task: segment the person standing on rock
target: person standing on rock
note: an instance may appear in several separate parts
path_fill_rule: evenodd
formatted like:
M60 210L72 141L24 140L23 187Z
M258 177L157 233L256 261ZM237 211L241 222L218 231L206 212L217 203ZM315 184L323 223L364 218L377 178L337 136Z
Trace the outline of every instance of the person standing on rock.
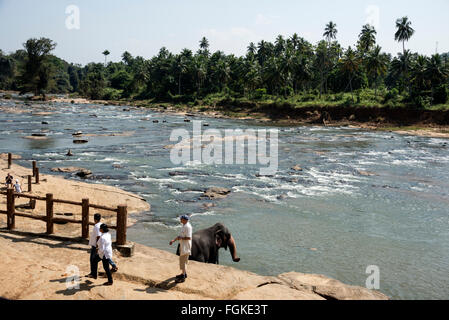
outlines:
M182 272L180 275L176 276L176 282L179 283L185 282L185 280L187 277L187 270L186 270L190 254L191 254L192 242L192 227L189 221L190 217L188 215L184 215L179 218L182 224L181 232L178 237L171 241L170 240L170 245L179 240L180 242L180 256L179 260L180 264L180 268Z
M112 275L110 268L110 262L112 258L112 244L111 235L109 232L109 227L105 224L101 224L100 229L101 235L97 243L98 247L98 254L94 260L94 269L95 273L93 274L93 278L97 277L98 262L102 260L103 267L107 276L108 280L104 285L109 286L113 284L113 280Z

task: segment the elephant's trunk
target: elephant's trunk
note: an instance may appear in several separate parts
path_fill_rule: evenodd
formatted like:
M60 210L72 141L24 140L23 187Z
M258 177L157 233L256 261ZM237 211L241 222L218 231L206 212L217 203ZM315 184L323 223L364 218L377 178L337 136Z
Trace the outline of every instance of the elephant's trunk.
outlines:
M237 255L237 251L236 244L234 239L231 234L231 236L228 243L230 250L231 255L234 262L239 262L240 260L240 259Z

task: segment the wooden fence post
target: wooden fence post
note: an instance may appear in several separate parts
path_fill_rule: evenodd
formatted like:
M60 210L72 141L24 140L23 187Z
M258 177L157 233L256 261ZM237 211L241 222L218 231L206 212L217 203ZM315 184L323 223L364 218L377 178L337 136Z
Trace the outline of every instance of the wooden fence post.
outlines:
M46 208L47 228L47 234L52 234L54 233L53 222L53 194L47 194L46 197Z
M12 164L12 154L10 153L8 153L8 169L10 169Z
M7 188L7 230L11 230L15 229L15 202L14 189Z
M32 192L32 176L30 175L28 175L28 192Z
M127 206L118 206L117 213L117 223L116 244L118 245L125 245L126 243L127 222Z
M82 238L87 239L89 236L89 199L82 199Z
M39 169L37 166L35 169L35 183L38 184L39 184Z
M33 177L37 176L36 175L37 162L36 161L32 161L32 169Z

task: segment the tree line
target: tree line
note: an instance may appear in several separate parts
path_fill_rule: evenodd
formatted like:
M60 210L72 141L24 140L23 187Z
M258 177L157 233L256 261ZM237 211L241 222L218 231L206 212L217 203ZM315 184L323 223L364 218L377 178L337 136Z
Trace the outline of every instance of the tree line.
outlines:
M322 40L314 45L295 33L289 39L279 35L274 42L262 41L256 44L250 43L244 56L227 55L221 51L210 52L209 40L203 37L196 52L186 48L176 55L163 47L156 56L149 59L139 56L135 57L124 51L121 62L107 62L108 50L103 51L105 63L90 63L84 66L69 63L51 54L57 44L46 38L27 40L23 49L7 55L0 50L0 89L34 93L36 95L44 95L48 93L77 93L92 99L118 100L123 99L150 99L156 102L192 103L208 97L242 98L252 100L287 99L298 102L346 99L347 104L361 103L361 94L381 104L398 102L422 106L445 104L448 100L449 53L427 56L411 52L405 45L415 33L411 22L406 16L396 21L395 40L402 44L402 51L395 56L383 52L376 39L377 33L374 27L368 24L362 27L355 45L344 48L339 44L337 25L331 21L325 27Z

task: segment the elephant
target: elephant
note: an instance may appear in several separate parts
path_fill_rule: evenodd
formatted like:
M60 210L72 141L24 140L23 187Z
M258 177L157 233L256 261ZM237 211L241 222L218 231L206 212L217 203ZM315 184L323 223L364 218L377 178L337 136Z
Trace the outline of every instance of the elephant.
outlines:
M234 262L239 262L240 258L237 256L237 252L235 240L229 231L230 230L221 223L217 223L212 227L194 232L192 236L192 243L191 254L188 260L192 260L205 263L219 264L219 249L223 247L226 251L229 245L231 255ZM179 244L178 246L176 255L179 255Z

